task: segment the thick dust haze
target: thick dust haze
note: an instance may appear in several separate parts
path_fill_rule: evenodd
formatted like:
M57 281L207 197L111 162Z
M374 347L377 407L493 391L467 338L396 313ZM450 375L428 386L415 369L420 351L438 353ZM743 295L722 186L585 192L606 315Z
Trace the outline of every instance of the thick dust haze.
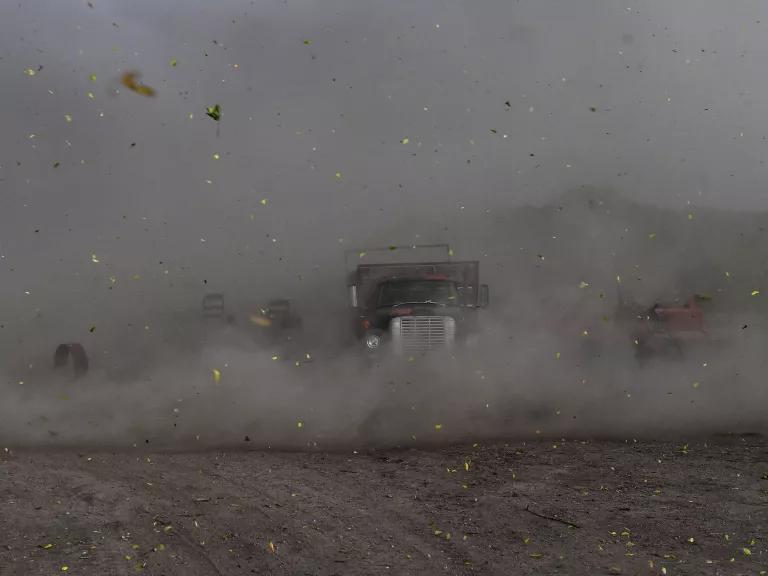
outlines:
M763 389L768 208L763 192L766 107L759 65L767 47L765 7L753 2L739 8L714 3L516 2L361 5L233 1L215 5L203 2L38 2L0 6L0 70L5 80L0 147L0 335L2 380L0 439L7 444L206 446L220 444L306 448L377 444L400 445L507 436L560 435L656 436L677 433L761 430L766 398ZM449 355L370 365L349 335L344 253L348 248L450 242L457 259L478 259L492 295L479 343ZM656 302L683 303L693 294L703 295L709 337L685 350L684 358L637 361L631 336L615 316L620 297L647 308ZM276 296L290 298L304 326L289 345L266 342L247 316ZM91 368L83 379L53 369L53 352L62 341L83 343ZM201 298L210 292L223 292L234 322L217 324L201 319ZM121 74L136 69L157 94L147 98L120 83ZM218 122L205 114L216 103L222 111Z

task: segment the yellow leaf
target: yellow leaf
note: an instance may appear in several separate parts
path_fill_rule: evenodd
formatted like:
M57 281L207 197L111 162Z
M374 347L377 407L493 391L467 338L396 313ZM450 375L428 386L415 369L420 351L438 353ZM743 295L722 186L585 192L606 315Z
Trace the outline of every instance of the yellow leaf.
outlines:
M434 426L436 431L440 431L442 428L442 424L435 424L435 426Z
M214 369L212 370L214 381L215 383L219 383L219 382L221 378L221 373L218 369Z
M273 554L277 553L276 552L276 547L271 540L268 543L268 550Z
M152 97L156 95L155 89L139 82L141 75L138 71L128 71L123 74L121 78L121 83L127 88L143 96Z
M405 145L409 144L409 138L405 138L401 140L401 143Z
M754 290L751 292L751 296L755 296L759 294L760 292L758 290Z

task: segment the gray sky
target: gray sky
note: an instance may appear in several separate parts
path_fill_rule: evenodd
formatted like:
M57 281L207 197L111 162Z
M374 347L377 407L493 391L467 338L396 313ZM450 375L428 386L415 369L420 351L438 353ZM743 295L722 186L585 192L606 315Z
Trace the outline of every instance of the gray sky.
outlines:
M544 203L581 184L614 188L624 196L667 207L705 206L754 210L768 208L764 186L768 107L764 70L768 8L762 2L557 0L453 2L165 1L49 0L0 3L0 68L3 102L0 112L0 272L9 321L30 318L38 309L77 312L74 301L111 309L147 307L178 299L183 290L196 304L205 279L213 288L283 286L337 262L344 247L372 242L443 241L466 245L483 234L482 217L526 203ZM138 70L159 95L148 99L120 87L118 78L125 70ZM205 107L218 103L224 112L219 126L204 114Z

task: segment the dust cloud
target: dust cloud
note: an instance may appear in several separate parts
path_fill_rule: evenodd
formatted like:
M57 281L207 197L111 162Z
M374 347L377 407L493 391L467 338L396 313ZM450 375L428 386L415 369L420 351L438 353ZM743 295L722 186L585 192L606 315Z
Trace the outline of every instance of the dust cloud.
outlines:
M684 2L673 7L640 0L627 7L601 0L551 4L520 1L363 4L233 0L215 5L200 1L109 3L53 0L0 6L0 71L6 81L0 144L0 441L12 445L205 447L219 444L322 449L336 446L401 445L515 436L604 435L622 438L700 432L760 430L767 400L763 390L768 208L764 196L767 102L760 72L766 45L764 5L740 9L714 2ZM350 338L343 253L350 248L450 242L457 259L480 259L482 281L491 286L491 307L482 311L484 332L475 346L446 356L370 365ZM619 299L646 309L656 302L683 304L693 294L703 295L708 337L685 344L682 357L637 361L631 330L619 320ZM289 298L305 323L290 343L269 342L248 320L249 315L275 297ZM66 342L83 343L91 368L83 379L52 368L53 350ZM200 300L211 292L223 292L234 322L217 325L201 319ZM157 96L145 97L121 86L119 77L134 69ZM219 104L219 122L205 115L206 108Z
M317 298L330 290L345 295L343 270L297 292L293 304L305 322L288 340L268 341L247 318L259 299L227 300L231 321L203 319L198 301L187 310L152 314L153 322L109 339L92 339L87 346L92 368L84 379L52 367L53 338L5 373L0 431L6 444L123 447L142 444L189 449L226 445L301 449L432 444L503 437L561 436L654 437L691 433L762 431L767 397L763 389L765 329L762 311L749 290L761 281L751 261L734 258L768 218L715 212L696 216L706 221L698 225L686 212L665 211L631 202L612 192L587 187L566 194L555 205L515 209L477 231L482 243L469 247L482 258L482 274L492 287L492 307L483 311L481 339L450 354L369 362L358 344L344 338L351 316L343 301ZM682 303L693 293L706 295L707 338L685 344L682 357L655 357L640 363L628 328L616 320L619 295L649 306L655 302Z

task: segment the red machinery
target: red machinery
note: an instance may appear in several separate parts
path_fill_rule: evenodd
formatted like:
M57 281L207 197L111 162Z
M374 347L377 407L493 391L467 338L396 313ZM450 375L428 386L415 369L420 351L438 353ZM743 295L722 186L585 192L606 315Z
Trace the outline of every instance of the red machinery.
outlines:
M683 305L670 305L656 304L641 314L637 315L633 338L639 358L659 355L683 358L687 344L708 337L704 320L704 311L698 303L703 298L699 296L693 296Z

